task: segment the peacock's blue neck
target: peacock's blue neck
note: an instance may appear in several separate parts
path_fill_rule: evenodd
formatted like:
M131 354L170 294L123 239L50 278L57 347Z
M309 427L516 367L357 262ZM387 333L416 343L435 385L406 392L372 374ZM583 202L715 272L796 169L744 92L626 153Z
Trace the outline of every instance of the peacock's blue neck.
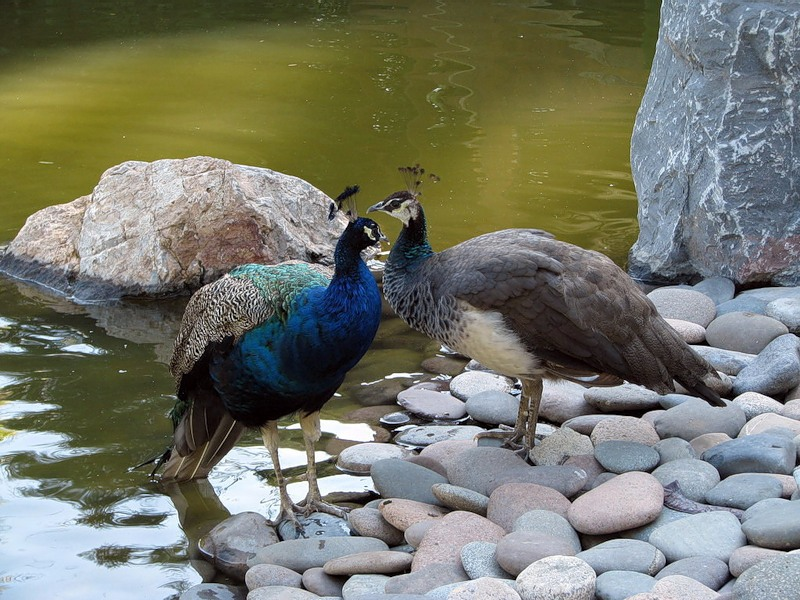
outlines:
M405 224L398 237L390 253L389 260L390 265L405 269L412 269L423 262L435 253L428 242L426 219L420 206L418 215Z

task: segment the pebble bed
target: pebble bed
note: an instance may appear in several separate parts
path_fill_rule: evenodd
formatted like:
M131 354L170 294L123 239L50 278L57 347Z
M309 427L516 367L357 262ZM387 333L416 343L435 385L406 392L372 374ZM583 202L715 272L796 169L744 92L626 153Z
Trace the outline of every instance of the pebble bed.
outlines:
M241 513L219 524L201 543L201 549L220 573L241 584L203 583L183 592L181 600L217 599L472 600L660 600L689 599L784 600L800 597L800 337L800 288L764 288L735 294L732 282L714 277L691 287L660 288L649 294L659 311L731 384L726 408L716 408L680 392L663 396L630 384L609 388L588 388L568 382L546 382L531 464L510 450L474 439L476 433L515 421L518 403L516 382L450 356L432 357L423 363L434 379L399 392L396 405L374 407L394 434L392 442L371 442L344 447L336 462L343 471L371 475L378 498L352 510L347 520L320 514L311 515L300 538L286 522L276 531L257 513Z

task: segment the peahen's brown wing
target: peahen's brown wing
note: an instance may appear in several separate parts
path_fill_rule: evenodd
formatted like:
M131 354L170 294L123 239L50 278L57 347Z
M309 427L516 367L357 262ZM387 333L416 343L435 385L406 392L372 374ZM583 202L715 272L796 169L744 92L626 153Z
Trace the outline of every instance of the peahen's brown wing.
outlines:
M590 371L608 374L644 385L662 393L674 390L673 378L712 401L717 401L715 393L706 394L705 377L717 377L710 366L692 350L658 314L653 304L626 274L604 255L556 240L535 230L502 230L477 237L437 254L425 267L450 276L430 278L437 281L436 296L452 296L479 309L497 311L528 346L554 373Z

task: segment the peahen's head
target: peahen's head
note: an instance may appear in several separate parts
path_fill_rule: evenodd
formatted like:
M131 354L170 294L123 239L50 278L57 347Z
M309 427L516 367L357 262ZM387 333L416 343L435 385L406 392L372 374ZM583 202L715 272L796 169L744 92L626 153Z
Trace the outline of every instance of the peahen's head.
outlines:
M366 212L382 211L400 220L406 227L410 221L418 218L422 210L422 208L417 198L417 194L406 190L393 193L383 200L369 207Z

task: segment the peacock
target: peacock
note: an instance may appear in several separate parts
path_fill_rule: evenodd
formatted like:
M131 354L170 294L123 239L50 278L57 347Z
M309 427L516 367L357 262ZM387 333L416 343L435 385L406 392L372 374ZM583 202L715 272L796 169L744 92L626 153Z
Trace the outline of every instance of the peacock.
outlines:
M433 251L428 239L425 215L418 196L424 170L417 166L400 168L410 185L368 208L368 212L382 211L402 221L403 227L386 260L383 282L384 295L392 308L407 324L461 354L474 359L494 371L522 381L520 409L508 444L524 451L526 458L533 444L544 378L563 378L584 383L593 376L596 383L608 385L626 380L666 394L675 390L673 379L714 406L725 406L718 393L724 387L716 371L682 340L628 275L604 255L556 239L549 233L535 229L509 229L480 235L440 252Z
M296 520L296 513L318 510L341 516L345 510L323 501L317 483L314 448L321 435L319 411L344 381L345 375L366 353L378 329L381 315L381 298L377 285L360 253L386 239L375 221L355 215L354 198L358 186L348 187L332 204L329 219L347 204L348 223L335 248L333 275L327 268L294 260L274 265L247 264L235 268L220 279L199 289L191 298L185 310L168 369L177 381L177 402L170 415L174 426L173 445L163 459L162 482L177 482L204 477L230 451L246 428L258 428L271 459L280 492L280 512L275 522L285 518ZM279 438L277 420L298 412L307 458L308 495L298 506L289 499L278 455Z

